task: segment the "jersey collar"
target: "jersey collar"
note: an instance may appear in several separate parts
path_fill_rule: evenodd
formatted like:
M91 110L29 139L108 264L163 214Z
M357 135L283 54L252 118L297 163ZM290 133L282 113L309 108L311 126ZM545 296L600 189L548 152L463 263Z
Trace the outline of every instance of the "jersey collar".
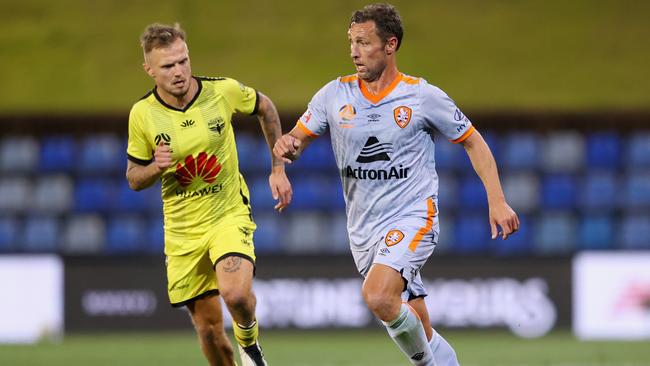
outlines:
M364 97L369 101L374 104L376 104L389 94L398 84L403 78L403 74L399 71L398 73L391 83L377 94L370 92L360 78L358 78L359 87Z
M189 109L198 98L202 90L202 84L201 80L193 76L192 77L193 79L197 81L198 88L196 93L190 102L182 109L177 108L172 106L168 104L161 98L157 92L157 87L155 86L153 90L153 93L155 97L158 101L160 103L165 107L172 110L176 111L185 112Z

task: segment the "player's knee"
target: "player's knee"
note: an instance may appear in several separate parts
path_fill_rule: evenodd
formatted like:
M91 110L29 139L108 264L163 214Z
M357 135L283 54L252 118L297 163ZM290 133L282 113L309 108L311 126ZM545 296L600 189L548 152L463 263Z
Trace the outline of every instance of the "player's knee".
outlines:
M236 288L221 291L221 295L229 308L234 309L238 309L244 311L252 311L251 307L253 306L254 302L253 294Z
M395 312L393 308L395 308L393 299L390 298L380 291L375 291L371 289L365 288L363 290L363 298L371 312L380 319L384 321L391 321L395 316Z

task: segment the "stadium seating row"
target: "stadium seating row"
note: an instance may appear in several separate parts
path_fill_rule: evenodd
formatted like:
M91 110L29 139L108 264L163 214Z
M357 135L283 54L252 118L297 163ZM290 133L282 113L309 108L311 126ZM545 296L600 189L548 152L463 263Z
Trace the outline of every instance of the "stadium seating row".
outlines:
M596 132L586 135L570 131L552 133L545 136L532 132L514 131L498 137L489 131L484 131L483 135L490 145L502 169L539 169L551 173L579 172L588 169L627 169L650 168L650 131L644 131L629 135L622 135L615 132ZM78 139L68 135L48 136L40 139L30 136L6 136L0 140L0 171L11 172L79 172L87 174L112 174L125 168L126 137L109 134L97 134ZM246 172L268 171L268 148L261 137L240 132L236 137L242 170ZM296 163L297 169L303 168L309 170L324 168L335 168L328 139L324 137L316 140L300 161ZM437 136L436 162L440 169L454 171L469 167L469 162L462 150Z
M566 255L584 249L650 249L650 214L629 213L620 218L604 214L594 214L580 217L569 211L548 211L536 218L526 215L521 215L522 226L520 232L505 241L489 239L489 226L485 214L467 210L456 215L441 216L441 233L438 250L448 254L512 256L531 255ZM141 253L161 254L163 249L163 221L161 217L132 214L117 214L106 217L98 214L89 213L60 217L51 215L31 216L20 219L13 217L0 217L0 252L59 252L67 254L102 254L117 255ZM346 220L343 212L328 214L318 211L298 211L282 214L262 210L259 214L254 214L258 227L255 236L256 250L261 253L289 253L294 254L343 253L348 250L347 242Z
M39 213L96 212L138 212L155 214L161 211L160 184L140 192L132 192L123 176L106 178L94 177L77 178L59 173L29 177L22 175L0 177L0 211L10 214L28 212ZM650 207L650 171L625 173L621 174L606 170L590 172L584 175L558 173L542 175L535 171L526 171L502 174L503 187L512 206L522 213L532 213L544 209L576 209L586 212L593 210L608 212L617 210ZM290 175L294 191L293 206L297 209L339 210L344 208L340 180L335 172L330 173L314 171L310 174L296 174L292 171ZM440 173L440 204L443 210L486 207L485 191L479 178L470 170L466 174ZM254 207L271 210L275 204L270 193L267 176L258 174L247 179Z

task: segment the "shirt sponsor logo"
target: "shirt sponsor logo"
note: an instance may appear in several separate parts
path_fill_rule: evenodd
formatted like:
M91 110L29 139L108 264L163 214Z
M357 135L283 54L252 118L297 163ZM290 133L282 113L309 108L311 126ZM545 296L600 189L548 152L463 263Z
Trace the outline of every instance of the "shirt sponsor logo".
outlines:
M307 124L310 120L312 116L312 115L311 111L307 110L300 118L300 121L305 124Z
M177 189L175 193L177 197L181 198L200 197L220 193L223 189L223 184L219 183L211 186L206 187L196 190L189 190Z
M402 179L408 179L408 174L409 168L403 168L401 164L398 168L392 167L388 170L384 169L364 169L360 167L354 168L348 165L346 168L342 169L342 177L352 178L360 180L379 180Z
M378 139L374 136L370 136L361 151L356 160L356 162L363 163L368 163L376 161L389 161L391 160L388 154L393 152L393 147L391 143L380 143Z
M387 234L385 238L385 243L388 247L393 246L401 242L404 237L404 233L399 230L390 230Z
M412 116L412 112L411 108L404 106L399 106L393 110L394 118L395 121L400 128L404 128L408 125L410 121Z
M201 179L204 182L209 184L214 183L222 167L215 155L209 155L205 152L201 152L195 158L193 155L189 155L184 159L184 164L178 163L176 169L174 176L178 182L183 187L187 187L197 178Z

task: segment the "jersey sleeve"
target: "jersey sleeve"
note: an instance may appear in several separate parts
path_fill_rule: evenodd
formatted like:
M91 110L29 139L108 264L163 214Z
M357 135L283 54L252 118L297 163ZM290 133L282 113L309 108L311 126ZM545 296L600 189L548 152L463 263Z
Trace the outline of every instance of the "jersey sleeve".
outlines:
M131 110L129 117L128 128L128 134L127 155L128 159L141 165L148 165L153 159L153 151L154 149L148 140L144 131L144 119L141 113L140 114L135 105Z
M257 92L254 88L249 87L238 81L230 78L225 78L222 91L226 100L233 110L235 112L243 113L252 115L257 113L259 105L259 97Z
M454 143L459 143L463 141L474 132L474 128L471 122L461 111L450 97L440 89L424 82L421 92L422 105L425 123L428 128L437 130Z
M319 90L313 97L309 103L307 109L299 119L296 124L303 132L312 137L316 137L321 135L326 132L328 124L327 113L327 103L328 97L334 84L331 82Z

